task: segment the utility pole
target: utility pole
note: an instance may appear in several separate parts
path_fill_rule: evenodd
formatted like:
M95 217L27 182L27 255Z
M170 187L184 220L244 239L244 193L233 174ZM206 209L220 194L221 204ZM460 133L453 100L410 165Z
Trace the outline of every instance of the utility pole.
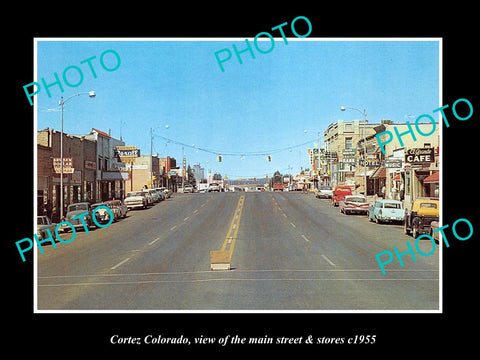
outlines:
M153 188L153 149L153 130L154 129L150 128L150 188Z

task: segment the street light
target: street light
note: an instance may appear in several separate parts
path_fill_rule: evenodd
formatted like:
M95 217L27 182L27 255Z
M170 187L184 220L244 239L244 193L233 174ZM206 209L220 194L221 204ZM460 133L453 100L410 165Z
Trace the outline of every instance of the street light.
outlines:
M356 108L350 107L341 106L340 111L345 111L346 109L350 109L355 110L361 113L363 117L363 121L364 129L363 133L364 141L364 192L365 198L367 195L367 184L366 163L366 156L367 158L366 149L366 131L367 113L365 109L362 112L361 110Z
M60 176L60 222L63 218L63 202L64 198L63 179L63 119L64 105L67 101L76 96L79 96L83 94L88 94L90 98L95 98L96 94L94 90L87 92L81 92L71 96L65 100L63 100L63 95L58 103L61 107L61 124L60 153L61 162L60 167L61 171Z

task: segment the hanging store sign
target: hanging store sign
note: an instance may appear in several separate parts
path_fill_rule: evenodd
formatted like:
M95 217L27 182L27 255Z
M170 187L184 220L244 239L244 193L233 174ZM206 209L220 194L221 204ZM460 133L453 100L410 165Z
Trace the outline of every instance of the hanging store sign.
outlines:
M386 159L385 161L384 159L384 165L382 165L386 168L402 168L402 159Z
M369 159L366 161L366 167L376 167L380 166L380 160L376 159ZM359 162L359 166L365 166L364 164L365 162L363 159L360 159Z
M63 160L63 173L66 174L70 174L74 173L73 162L71 157L64 157ZM58 174L62 173L61 165L62 163L61 158L52 158L53 162L54 172Z
M129 163L134 162L136 158L140 157L140 149L137 149L136 146L116 146L116 155L120 160L123 163Z
M433 148L413 148L411 149L407 149L405 152L405 162L410 164L421 163L427 162L430 163L435 161L435 149Z

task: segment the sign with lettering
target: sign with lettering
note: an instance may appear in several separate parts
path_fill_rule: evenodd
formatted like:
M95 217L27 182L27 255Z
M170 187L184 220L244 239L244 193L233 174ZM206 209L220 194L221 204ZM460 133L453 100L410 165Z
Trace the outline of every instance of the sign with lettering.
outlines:
M411 164L428 162L430 163L435 161L435 149L433 148L414 148L410 149L405 150L405 162Z
M384 165L382 165L386 168L402 168L402 159L394 158L389 158L391 159L385 159L384 161Z
M135 158L140 157L140 149L137 149L136 146L116 146L116 156L119 157L121 162L124 163L130 163L135 162Z
M63 173L66 174L70 174L74 173L74 169L72 166L73 162L71 157L64 157L63 160ZM54 172L59 174L62 172L61 165L62 163L61 158L53 158L53 162Z

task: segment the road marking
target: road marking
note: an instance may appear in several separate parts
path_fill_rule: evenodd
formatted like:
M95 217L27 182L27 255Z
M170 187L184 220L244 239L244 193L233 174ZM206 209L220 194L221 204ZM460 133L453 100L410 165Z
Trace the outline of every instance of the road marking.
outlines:
M38 276L37 279L56 279L65 278L98 277L108 277L131 276L149 276L170 275L174 276L181 275L204 274L210 274L213 272L206 270L200 270L196 271L183 271L161 272L131 273L124 273L114 274L110 273L98 274L87 274L65 275L56 275ZM380 269L240 269L231 271L237 273L256 273L254 272L263 273L288 272L324 273L337 272L380 272ZM421 269L417 270L407 269L393 269L389 272L402 272L406 273L411 272L439 272L439 270L431 270Z
M230 261L232 257L239 228L239 224L241 220L241 217L245 200L245 195L243 195L239 198L236 209L226 236L220 251L227 251ZM227 249L228 244L229 246L228 250Z
M161 238L157 238L152 241L150 243L149 241L149 245L151 245L160 239Z
M109 269L112 270L113 270L120 266L129 260L131 258L127 258L125 259L119 263L114 266Z
M306 236L302 234L303 235L301 235L304 240L308 242L309 242L309 240Z
M194 214L198 212L198 209L195 209L197 210L194 210L193 214L194 212Z
M183 219L183 221L187 221L189 218L189 216L187 216L187 217Z
M286 218L288 216L284 213L281 214Z
M296 225L294 223L290 222L290 225L295 228L296 228Z
M173 230L177 228L177 225L176 225L172 227L171 226L170 230Z
M322 255L322 259L323 257L325 261L326 261L331 265L335 267L337 266L329 259L324 255L322 253L321 257Z

